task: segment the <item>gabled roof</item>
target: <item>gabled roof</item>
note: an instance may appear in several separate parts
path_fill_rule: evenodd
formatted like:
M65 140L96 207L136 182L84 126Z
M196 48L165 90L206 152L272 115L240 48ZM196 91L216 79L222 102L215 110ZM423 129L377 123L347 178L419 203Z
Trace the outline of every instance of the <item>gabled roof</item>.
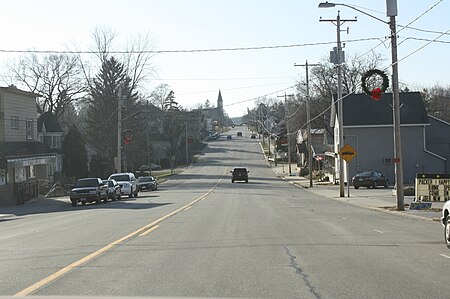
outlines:
M18 89L15 85L11 85L7 87L0 87L0 90L3 91L20 94L36 98L36 97L40 97L42 95L35 93L26 91Z
M11 158L28 157L40 155L53 155L56 153L50 147L40 142L35 141L31 142L27 141L19 142L0 142L0 158Z
M45 112L38 118L37 123L37 129L40 134L43 130L43 125L45 125L45 128L46 132L63 132L57 119L51 112Z
M353 94L348 96L343 99L343 107L344 111L343 116L343 126L393 125L392 93L382 94L381 100L375 100L365 94ZM408 92L404 93L400 93L400 121L401 125L420 125L429 124L429 122L425 107L421 94L418 92Z

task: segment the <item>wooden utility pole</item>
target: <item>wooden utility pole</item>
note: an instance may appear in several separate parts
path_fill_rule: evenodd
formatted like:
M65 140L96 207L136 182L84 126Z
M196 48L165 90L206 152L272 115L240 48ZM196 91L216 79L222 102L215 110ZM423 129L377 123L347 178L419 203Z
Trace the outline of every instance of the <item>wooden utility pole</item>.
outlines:
M338 110L339 139L338 144L338 153L344 146L343 116L342 89L342 65L345 61L344 52L342 51L341 38L341 25L346 22L354 22L358 20L354 19L342 19L341 20L339 10L336 19L320 19L320 21L325 22L331 22L336 26L337 30L337 46L334 53L335 54L331 62L335 64L337 68L338 72L337 92ZM339 189L340 197L345 197L344 182L344 162L342 158L338 155L339 169Z
M287 95L285 91L285 93L284 96L276 96L279 97L284 97L285 101L284 103L285 107L285 115L287 132L286 135L287 135L288 153L288 167L289 175L291 175L291 154L290 137L289 114L289 110L287 106L287 99L288 95L290 97L295 95L293 94Z
M294 66L304 66L306 69L306 96L307 102L306 100L307 112L307 128L308 150L308 161L309 175L310 187L313 187L312 171L313 169L312 148L311 127L310 105L309 83L309 72L308 67L311 66L318 66L321 64L308 64L308 61L306 60L305 64L294 64Z

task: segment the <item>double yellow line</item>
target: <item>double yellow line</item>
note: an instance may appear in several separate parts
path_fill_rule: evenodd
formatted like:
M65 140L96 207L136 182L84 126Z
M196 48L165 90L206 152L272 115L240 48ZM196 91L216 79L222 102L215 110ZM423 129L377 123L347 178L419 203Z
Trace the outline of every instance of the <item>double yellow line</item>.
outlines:
M75 262L74 262L32 285L14 294L14 297L21 297L29 295L72 270L79 267L106 252L119 245L136 236L144 236L158 228L160 223L184 210L190 209L193 205L207 197L221 182L227 170L226 168L221 179L207 192L193 201L174 211L148 224L113 242L86 256Z

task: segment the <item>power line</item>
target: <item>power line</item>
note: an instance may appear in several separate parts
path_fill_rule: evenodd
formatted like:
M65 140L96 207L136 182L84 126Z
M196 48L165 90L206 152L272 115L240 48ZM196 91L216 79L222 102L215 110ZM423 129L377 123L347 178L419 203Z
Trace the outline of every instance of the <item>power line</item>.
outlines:
M240 90L245 89L249 89L253 88L271 86L282 85L291 84L289 83L286 82L282 83L275 83L271 84L257 85L240 87L224 89L220 89L223 91ZM179 96L183 95L192 94L200 94L204 93L217 92L217 89L213 89L215 90L199 91L182 93L178 93Z
M246 102L252 101L268 96L279 93L280 92L286 91L291 89L295 87L295 85L289 87L284 89L278 90L274 92L263 95L249 99L240 101L225 105L222 106L226 107L224 106L230 106Z
M418 52L432 43L435 42L445 34L448 34L450 31L450 29L435 38L424 45L420 47L414 51L407 55L401 59L396 62L398 63L406 59L414 54Z
M165 81L170 81L168 80L175 81L211 81L240 80L257 80L278 79L282 79L293 78L290 76L279 76L277 77L235 77L225 78L227 77L221 78L160 78L154 79L152 80Z
M415 27L412 27L399 25L398 26L403 28L405 29L409 29L418 31L428 33L438 34L442 34L444 33L441 31L438 31L423 29ZM446 33L445 32L444 34L449 35L450 35L450 34Z
M403 39L402 43L408 40L424 41L432 43L439 43L446 44L450 44L450 41L445 41L434 39L419 38L415 37L404 37L404 41ZM450 33L449 31L442 33L439 37L439 38L443 36L444 35L449 35Z
M417 17L410 22L405 26L400 26L403 28L399 30L398 29L397 33L401 32L403 29L407 28L412 24L421 18L426 14L429 12L442 2L444 0L439 0L438 2L433 5Z
M301 47L316 46L334 44L334 40L329 42L321 42L298 44L283 45L263 46L244 47L228 48L220 48L198 49L191 49L169 50L159 50L135 51L131 50L123 51L110 51L109 54L159 54L182 53L214 52L235 51L260 50L270 49L289 48ZM55 50L28 50L0 49L0 53L24 53L47 54L99 54L95 51L77 51L63 50L59 51ZM349 40L342 41L347 43L358 42L363 42L373 40L378 40L378 38L373 37L371 38L365 38Z

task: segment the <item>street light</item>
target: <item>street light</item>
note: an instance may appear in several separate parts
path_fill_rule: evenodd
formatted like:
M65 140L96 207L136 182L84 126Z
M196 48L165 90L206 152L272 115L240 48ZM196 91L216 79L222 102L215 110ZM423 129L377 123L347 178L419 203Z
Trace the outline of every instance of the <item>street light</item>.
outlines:
M328 8L338 6L342 6L347 7L364 14L370 17L389 25L391 32L391 45L392 67L392 79L393 101L393 115L394 137L394 157L396 189L397 209L400 210L404 210L403 170L403 166L401 144L400 117L400 104L399 93L398 70L397 41L396 25L397 7L397 0L386 0L387 16L390 17L389 23L352 6L346 4L325 2L318 5L319 8Z
M386 24L389 24L389 22L387 22L381 19L363 11L355 7L342 3L331 3L327 1L327 2L320 3L318 6L320 8L332 8L336 6L342 6L347 7L359 12L377 20Z

